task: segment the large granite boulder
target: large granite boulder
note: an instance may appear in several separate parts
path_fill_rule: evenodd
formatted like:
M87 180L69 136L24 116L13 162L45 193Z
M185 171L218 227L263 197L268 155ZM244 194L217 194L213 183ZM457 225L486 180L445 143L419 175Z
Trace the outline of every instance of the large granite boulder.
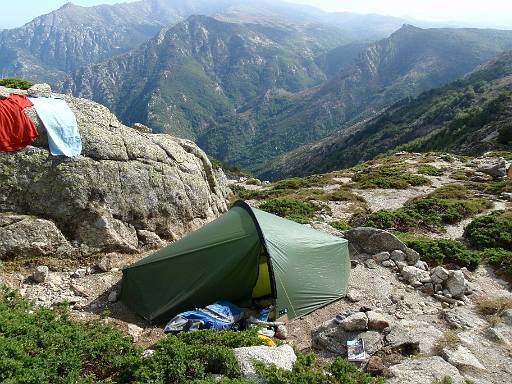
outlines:
M229 190L217 177L219 170L214 171L205 153L190 141L173 137L169 135L144 133L121 124L107 108L94 102L69 96L63 96L76 115L82 139L83 149L81 156L74 158L55 158L49 155L45 128L30 107L27 111L41 135L33 144L24 150L13 153L0 153L0 212L11 212L39 217L54 223L68 242L85 254L114 251L136 252L153 232L153 241L178 239L187 233L200 227L227 210L225 197ZM144 241L140 241L139 235L144 234Z

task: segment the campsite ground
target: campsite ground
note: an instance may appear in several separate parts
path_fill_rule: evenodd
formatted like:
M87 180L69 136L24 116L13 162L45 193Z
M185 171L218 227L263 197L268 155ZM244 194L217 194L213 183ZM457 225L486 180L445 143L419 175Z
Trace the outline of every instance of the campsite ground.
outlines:
M464 306L447 307L430 295L420 292L404 282L396 271L377 265L369 267L359 262L352 270L348 297L289 323L289 341L303 351L314 351L324 358L331 358L334 353L318 349L318 328L342 312L367 307L387 317L398 333L408 335L420 343L420 353L414 359L422 359L441 354L443 341L454 332L452 347L464 346L465 360L456 367L464 377L478 383L504 383L512 381L512 324L483 316L481 312L482 303L501 297L512 308L512 294L508 283L495 275L493 268L484 262L473 272L468 272L467 277L473 292ZM320 177L306 178L273 184L263 184L255 180L232 181L235 193L255 206L272 209L275 199L292 201L291 206L310 207L301 211L301 217L311 222L313 227L336 234L355 222L366 219L376 212L397 210L443 187L456 185L451 191L459 189L469 192L462 200L484 199L491 203L455 223L439 226L411 228L408 235L435 238L455 239L462 236L464 227L475 218L495 210L511 210L510 183L496 192L496 181L476 171L478 161L450 156L405 154L370 162L365 166L331 173ZM12 287L18 288L23 296L35 301L37 305L50 306L64 302L70 303L72 317L82 320L101 318L133 336L137 344L147 348L164 335L160 326L148 324L125 308L117 299L122 268L146 256L151 252L136 255L108 254L112 264L107 271L99 271L96 266L103 256L80 261L47 258L35 260L21 260L4 262L0 271L0 280ZM46 281L38 284L30 279L34 266L43 264L49 266L50 272ZM404 175L418 176L425 179L408 179L423 185L403 185ZM401 355L395 363L412 360ZM378 186L370 184L378 177L381 181ZM374 175L386 167L386 174ZM376 345L383 341L377 337L374 341ZM401 382L395 377L393 383Z

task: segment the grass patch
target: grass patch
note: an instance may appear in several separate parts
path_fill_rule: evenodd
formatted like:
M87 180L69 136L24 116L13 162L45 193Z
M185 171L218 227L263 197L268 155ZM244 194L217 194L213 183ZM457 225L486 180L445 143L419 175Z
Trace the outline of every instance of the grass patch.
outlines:
M322 200L331 201L344 201L359 202L366 203L366 201L363 197L359 195L354 193L348 189L343 188L339 188L339 189L332 192L327 193L326 192L324 196L322 196Z
M415 250L421 255L421 259L428 262L429 264L440 265L449 264L460 267L466 267L471 270L475 270L481 262L481 255L477 252L472 251L468 249L460 242L455 240L443 239L419 238L410 238L404 240L407 246Z
M476 218L465 229L464 236L473 247L478 249L491 248L502 248L509 251L512 251L512 211L508 210L509 211L496 211L488 215Z
M426 164L419 166L418 171L419 175L420 174L432 176L442 176L444 173L444 171L436 167L429 164Z
M319 205L312 202L307 202L291 199L271 199L260 205L259 208L265 211L296 222L303 224L309 223L313 219L315 214L323 208Z
M15 89L27 90L28 89L34 85L32 82L20 79L14 78L2 78L4 79L0 79L0 86L2 86Z
M508 309L512 309L512 299L507 297L495 297L481 296L474 299L474 302L479 312L491 325L495 325L499 322L502 315L504 311Z
M434 345L434 349L437 354L442 354L443 349L447 348L451 350L456 350L460 344L460 339L458 334L458 330L453 329L445 331L441 337L437 339Z
M352 177L352 181L356 182L357 188L368 189L382 188L385 189L406 189L411 186L431 185L431 181L423 176L415 175L407 171L401 167L396 166L380 165L381 166L365 167L357 171Z
M512 192L512 180L507 178L503 180L498 181L482 182L468 182L467 185L471 188L479 191L485 193L489 194L498 195L504 192Z
M305 384L384 384L383 378L374 378L370 375L361 371L352 364L343 359L338 357L331 363L327 363L319 362L314 354L305 354L298 353L297 361L291 371L283 370L273 365L265 367L261 364L256 365L258 373L264 378L266 383L271 384L296 384L300 383Z

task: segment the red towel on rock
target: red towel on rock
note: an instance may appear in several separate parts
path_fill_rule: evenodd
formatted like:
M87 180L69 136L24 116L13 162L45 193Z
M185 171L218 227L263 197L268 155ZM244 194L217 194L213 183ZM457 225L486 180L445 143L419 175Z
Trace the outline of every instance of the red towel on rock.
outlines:
M20 150L30 144L38 135L36 128L23 109L33 105L31 101L24 95L16 94L11 94L7 99L0 99L0 151L5 152L12 152Z

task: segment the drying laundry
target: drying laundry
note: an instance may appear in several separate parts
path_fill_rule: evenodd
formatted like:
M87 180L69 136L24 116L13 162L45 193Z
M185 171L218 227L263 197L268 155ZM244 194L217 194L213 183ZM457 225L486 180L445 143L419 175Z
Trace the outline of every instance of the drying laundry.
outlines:
M44 97L28 98L33 104L39 117L47 130L49 147L51 154L55 156L61 156L74 157L80 155L82 148L81 139L75 115L64 100L60 98Z
M20 150L31 144L38 135L37 129L27 115L22 109L32 106L31 102L26 96L17 94L11 94L8 98L0 100L0 151L5 152L12 152Z

